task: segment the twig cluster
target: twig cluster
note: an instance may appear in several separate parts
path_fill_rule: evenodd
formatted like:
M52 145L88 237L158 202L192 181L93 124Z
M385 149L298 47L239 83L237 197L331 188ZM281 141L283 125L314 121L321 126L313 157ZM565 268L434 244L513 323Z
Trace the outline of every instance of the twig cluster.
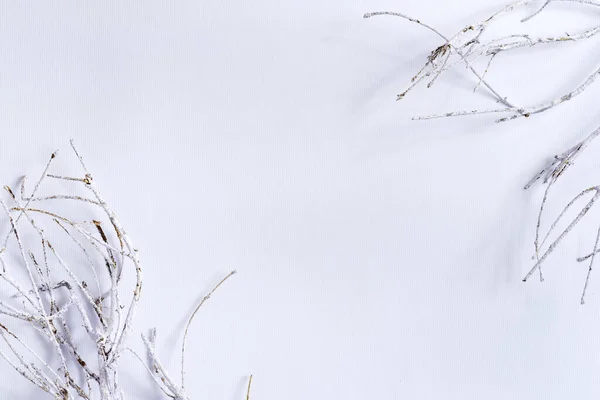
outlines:
M486 80L487 73L497 56L520 48L533 48L539 45L557 44L590 39L600 33L600 25L574 33L563 33L553 36L535 37L529 34L513 34L487 39L484 34L492 24L508 14L534 4L538 6L520 22L529 21L544 11L553 2L563 2L600 8L600 0L521 0L508 5L484 20L467 26L452 36L446 36L435 28L419 20L400 13L387 11L364 14L364 18L382 15L396 16L422 26L435 34L443 40L442 44L431 52L422 68L412 79L411 85L396 97L398 101L402 99L414 88L427 80L427 87L431 87L440 75L458 65L463 65L478 79L474 91L481 86L486 87L502 106L490 109L458 111L412 118L418 120L484 114L496 114L503 115L495 122L503 122L542 113L576 97L592 85L600 74L600 68L594 71L578 86L561 96L550 101L544 101L531 105L516 105L504 96ZM571 200L553 221L547 231L542 234L542 220L549 194L556 182L600 133L599 127L584 139L561 154L554 156L550 163L531 179L523 188L527 189L540 180L546 185L537 220L534 244L534 255L535 263L522 281L526 281L537 271L543 281L542 264L572 230L588 213L600 197L600 185L585 189ZM591 253L577 259L581 261L590 261L581 299L583 305L597 252L600 252L600 227ZM557 229L572 208L579 211L575 217L567 222L567 227L561 230ZM480 60L484 60L485 67L483 71L478 71L474 64ZM580 209L574 207L577 202L588 198L587 203ZM550 241L551 234L557 237Z
M417 24L429 30L444 40L444 43L432 51L423 67L412 79L411 85L404 91L397 95L397 100L401 100L415 87L428 80L427 87L431 87L441 74L460 64L464 64L471 73L476 77L478 82L475 88L484 85L504 107L489 109L456 111L413 118L418 120L492 113L506 115L496 121L500 122L530 116L546 111L579 95L595 81L600 74L600 67L588 76L583 83L569 92L551 101L544 101L534 105L518 106L511 102L488 83L485 77L496 56L521 48L530 48L543 44L552 44L579 41L591 38L600 32L600 25L583 31L571 34L563 33L555 36L535 37L528 34L513 34L485 40L485 33L494 22L514 11L540 1L538 0L521 0L507 6L483 20L467 26L452 36L446 36L436 29L418 19L413 18L401 13L387 11L367 13L364 18L383 15L396 16ZM545 0L540 8L521 21L526 22L538 15L552 2L580 3L592 6L600 6L600 1L590 0ZM473 65L481 59L487 59L485 70L480 74Z
M148 354L148 363L127 346L142 288L142 270L138 252L114 213L101 196L92 177L72 141L71 146L83 170L82 177L50 174L51 165L57 154L52 154L42 174L28 195L26 177L22 179L18 193L6 186L12 205L0 200L9 225L0 252L0 280L13 295L0 298L0 339L4 346L0 347L0 357L22 376L55 399L78 399L124 400L125 395L119 380L119 364L126 350L134 354L144 365L166 396L179 400L189 399L184 386L184 366L185 344L189 327L198 310L221 284L236 272L231 272L201 301L187 322L181 353L181 379L179 383L170 377L156 353L156 328L148 337L141 335ZM95 208L94 212L101 215L90 220L78 221L51 208L56 201L69 202ZM41 188L47 180L58 180L84 189L90 196L64 194L40 195ZM40 343L52 349L51 355L41 356L44 352L38 349ZM20 324L19 330L9 329L9 318ZM23 331L37 339L36 343L28 343ZM130 286L123 277L131 273L135 278Z

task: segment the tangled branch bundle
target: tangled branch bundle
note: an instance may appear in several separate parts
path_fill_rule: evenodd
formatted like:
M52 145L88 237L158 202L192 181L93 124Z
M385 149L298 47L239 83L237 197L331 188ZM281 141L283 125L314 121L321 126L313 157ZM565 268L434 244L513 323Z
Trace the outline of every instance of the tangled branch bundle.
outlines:
M427 87L431 87L440 75L457 66L463 66L478 79L475 88L486 87L501 106L494 108L456 111L413 118L419 120L436 118L464 116L480 114L493 114L501 116L495 122L504 122L521 118L527 118L547 111L575 98L593 84L600 74L600 67L583 79L581 84L557 98L529 105L519 105L509 100L486 80L486 75L496 57L518 49L549 45L563 46L571 42L588 40L600 33L600 25L574 33L563 33L538 37L524 33L518 33L497 37L487 38L486 33L491 25L507 15L523 9L528 12L520 22L525 23L530 21L549 7L551 3L562 2L578 7L586 7L584 11L589 11L590 7L600 7L600 0L522 0L510 4L483 20L467 26L452 36L446 36L438 30L422 21L397 12L376 12L365 14L364 18L383 15L395 16L422 26L432 32L443 40L442 44L431 52L422 68L413 78L409 87L397 96L397 100L401 100L415 87L426 82ZM581 220L585 217L600 197L600 185L585 189L572 199L552 221L549 228L543 234L541 229L544 212L550 191L558 180L588 146L600 133L600 126L582 141L558 155L523 187L527 189L540 180L546 185L537 220L534 244L534 255L535 263L522 281L528 280L537 271L542 281L542 265L548 257ZM587 255L577 258L581 262L585 261L589 263L581 300L583 305L591 273L597 253L600 252L600 226L593 247ZM484 61L485 67L479 72L475 64L480 60ZM587 199L587 203L580 209L574 206L579 202ZM572 219L566 218L573 210L578 211ZM561 224L567 224L565 229L556 229Z
M0 335L1 341L0 356L22 376L55 399L86 399L121 400L126 397L120 382L120 362L126 351L132 352L146 367L160 389L170 398L181 400L189 398L185 391L184 368L185 343L189 326L198 309L222 283L236 272L231 272L201 301L187 322L181 353L181 381L177 382L170 376L158 358L155 345L156 329L148 337L141 335L147 350L148 363L127 346L142 288L142 270L138 252L114 213L101 196L91 175L71 141L71 146L82 168L81 176L56 175L49 172L57 153L52 154L41 176L29 193L25 176L18 192L5 185L12 205L0 200L9 224L0 252L0 280L13 295L0 298ZM49 181L60 181L75 194L40 194ZM57 202L64 204L60 211L55 210ZM17 330L11 328L9 322L16 323ZM71 202L67 208L64 202Z

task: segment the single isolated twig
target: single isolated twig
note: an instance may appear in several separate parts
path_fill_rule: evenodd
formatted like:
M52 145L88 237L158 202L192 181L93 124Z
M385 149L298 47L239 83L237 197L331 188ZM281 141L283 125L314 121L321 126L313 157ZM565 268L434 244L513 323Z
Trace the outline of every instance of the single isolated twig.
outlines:
M600 75L600 67L594 71L583 80L581 84L559 97L550 101L543 101L533 105L517 105L500 94L486 79L487 74L497 56L517 49L585 40L595 37L600 31L600 25L574 33L559 33L555 35L535 37L529 34L522 33L512 34L494 38L486 38L485 33L491 25L502 17L519 9L524 9L532 5L537 5L535 9L522 19L523 23L528 22L548 8L553 2L562 2L585 6L600 7L600 0L520 0L506 6L486 19L467 26L452 36L446 36L436 29L418 19L399 13L390 11L367 13L364 18L383 15L398 17L424 27L445 41L432 51L421 70L414 76L408 88L397 96L397 100L401 100L415 87L424 81L429 80L427 87L431 87L440 75L458 65L463 65L478 79L474 91L484 85L503 107L473 110L457 111L412 118L416 120L483 114L498 114L502 116L495 122L502 122L530 116L544 112L574 98L591 86ZM553 158L550 162L525 185L524 189L529 189L535 183L541 180L545 186L544 194L538 214L534 244L534 255L535 263L522 281L526 281L537 271L542 282L542 264L563 240L588 213L600 196L600 185L585 189L571 200L552 223L546 232L542 234L542 223L549 195L556 182L600 133L600 127L580 142ZM600 229L599 227L592 252L578 259L579 262L590 260L581 299L583 305L596 255L600 250ZM590 197L588 201L553 241L546 245L560 223L576 203L585 197ZM475 67L475 62L487 58L484 71L480 73Z
M250 400L250 392L251 386L253 375L250 375L248 381L247 392L246 396L246 400Z
M126 398L119 380L119 368L123 353L128 350L139 360L143 362L137 353L127 346L142 288L142 269L137 249L112 210L100 194L92 176L72 141L72 149L82 168L82 176L72 177L48 173L58 153L54 152L31 192L27 194L25 176L17 193L6 186L12 205L0 200L0 205L8 222L8 232L0 249L0 280L11 293L0 299L0 344L0 357L22 376L55 399L67 400L80 399L122 400ZM189 399L184 389L184 365L185 345L189 327L199 308L236 271L232 271L205 296L189 318L184 331L181 366L181 386L172 380L156 355L156 329L152 330L150 338L142 337L151 362L144 365L166 397L180 400ZM39 195L40 189L49 179L60 180L76 189L89 191L89 197L73 194ZM72 202L77 205L91 207L89 220L77 221L67 214L73 207L63 208L58 212L54 207L63 202ZM31 330L43 343L29 343L23 333ZM133 274L136 280L132 287L125 286L123 278L124 274ZM45 344L52 348L53 355L44 357L38 347ZM17 330L8 328L11 319L21 324ZM80 328L86 333L82 339ZM90 358L90 347L94 349Z

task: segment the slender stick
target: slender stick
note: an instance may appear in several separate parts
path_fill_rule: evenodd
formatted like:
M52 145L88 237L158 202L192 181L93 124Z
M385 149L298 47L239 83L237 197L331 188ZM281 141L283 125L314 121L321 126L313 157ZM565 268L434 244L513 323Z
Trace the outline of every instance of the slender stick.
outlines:
M190 326L192 321L200 308L211 296L226 280L236 273L235 269L228 274L205 296L201 300L192 313L187 322L184 330L184 334L182 343L181 354L181 388L185 390L185 348L188 332Z

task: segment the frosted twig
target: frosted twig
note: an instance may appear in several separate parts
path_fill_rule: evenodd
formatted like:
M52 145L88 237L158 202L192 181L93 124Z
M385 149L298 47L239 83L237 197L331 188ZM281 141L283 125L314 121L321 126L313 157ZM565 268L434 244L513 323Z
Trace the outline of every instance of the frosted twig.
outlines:
M145 370L147 370L150 375L164 394L171 398L174 398L174 396L166 391L161 382L156 376L155 373L151 370L150 369L142 359L133 349L129 348L126 349L133 354L135 358L139 360Z
M582 294L581 299L581 304L585 304L585 296L589 282L593 265L598 248L600 237L600 229L599 227L595 242L590 262Z
M591 199L576 217L551 245L550 244L548 248L539 259L536 263L526 275L523 279L524 282L539 268L545 260L554 250L557 246L568 234L587 213L591 208L600 196L600 187L595 187L588 189L583 192L591 191L595 191L595 195Z
M188 332L192 321L200 308L211 296L226 280L236 273L234 269L222 279L207 295L203 297L192 313L188 320L184 329L184 333L181 350L181 388L184 389L185 387L185 366L184 368L185 360L185 348Z
M551 0L546 0L542 6L536 11L532 14L522 19L521 22L525 22L531 19L536 16L540 13L550 4Z

